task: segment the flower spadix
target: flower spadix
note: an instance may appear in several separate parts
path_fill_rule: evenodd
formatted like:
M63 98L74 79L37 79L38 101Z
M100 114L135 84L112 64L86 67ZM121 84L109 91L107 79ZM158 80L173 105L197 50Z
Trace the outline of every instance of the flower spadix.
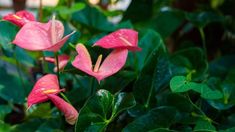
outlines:
M55 105L62 113L63 111L66 121L67 122L72 125L74 125L78 117L78 113L76 109L71 105L56 95L50 94L47 95L48 97Z
M64 54L63 55L59 55L58 58L58 60L59 64L58 62L59 70L59 71L64 70L63 69L67 64L69 60L69 56ZM57 72L58 70L56 64L56 59L52 57L45 57L45 61L47 61L55 64L54 71L55 72ZM43 58L40 59L43 60Z
M103 48L110 49L120 48L125 49L136 51L138 51L142 49L138 47L138 32L134 31L136 30L128 29L120 29L114 32L109 34L110 35L105 36L97 41L93 46L99 46Z
M24 25L17 34L13 42L13 43L22 48L33 51L51 51L55 52L59 50L64 44L67 40L74 32L73 32L68 35L64 37L63 38L64 32L64 28L63 24L59 21L55 20L55 17L53 17L52 20L47 23L33 22L29 22Z
M20 11L16 12L16 14L11 13L3 17L3 20L9 21L20 27L24 26L25 24L31 21L35 21L35 18L33 14L25 10Z
M86 48L83 44L78 44L76 47L78 54L72 63L73 66L86 73L90 75L95 77L99 82L103 79L114 74L120 70L124 65L126 61L128 53L128 50L126 49L116 49L111 52L102 62L102 55L99 56L94 66L92 64L91 58L89 53Z
M50 94L57 94L62 91L64 90L62 89L60 89L59 86L58 79L56 75L52 74L47 74L39 79L34 86L28 97L27 102L28 108L29 108L34 104L35 104L47 101L49 99L47 95Z

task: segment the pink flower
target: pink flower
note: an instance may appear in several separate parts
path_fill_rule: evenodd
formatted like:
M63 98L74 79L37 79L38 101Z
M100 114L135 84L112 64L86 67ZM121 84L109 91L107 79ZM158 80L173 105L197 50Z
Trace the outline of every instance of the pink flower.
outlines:
M59 71L64 70L63 69L67 64L69 60L69 56L64 54L65 55L59 55L58 57L59 67ZM46 62L47 61L55 64L54 71L55 72L57 72L58 70L56 64L56 59L52 57L45 57ZM42 61L42 58L41 59Z
M27 103L28 105L28 109L34 104L35 104L47 101L49 99L47 95L48 94L57 94L62 91L64 90L62 89L60 89L59 86L58 79L56 75L50 74L48 74L42 77L37 81L28 97Z
M6 20L11 22L20 27L24 26L25 24L31 21L35 21L35 18L32 13L29 12L25 10L20 11L16 12L16 14L12 14L12 13L7 15L3 17L3 20Z
M17 34L13 42L15 44L20 47L28 50L37 51L53 51L55 52L59 50L64 44L67 40L74 32L62 38L64 33L64 28L63 24L59 21L55 20L54 16L53 19L47 23L33 22L29 22L24 25Z
M100 47L108 49L113 48L115 49L116 48L128 49L129 50L139 51L142 49L138 47L138 32L134 31L136 30L128 29L120 29L116 31L106 36L105 36L96 42L93 46L100 46Z
M126 49L116 49L111 52L105 59L101 65L102 57L102 55L99 56L96 63L94 67L93 68L92 63L90 55L87 50L85 46L81 44L78 44L76 47L78 54L75 59L72 63L73 66L86 73L90 75L95 77L99 82L103 79L114 74L120 70L124 65L126 61L128 53L128 50Z
M78 117L78 113L76 109L71 105L59 97L55 95L51 94L46 95L48 96L48 97L55 105L62 113L63 111L66 120L69 124L74 125Z

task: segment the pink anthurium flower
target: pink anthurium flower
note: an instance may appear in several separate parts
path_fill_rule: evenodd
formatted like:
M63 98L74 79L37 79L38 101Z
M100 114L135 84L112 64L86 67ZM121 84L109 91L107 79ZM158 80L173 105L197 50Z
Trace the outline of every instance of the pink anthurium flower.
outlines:
M35 21L35 18L33 14L25 10L20 11L16 12L16 14L12 14L12 13L7 15L3 17L3 20L6 20L11 22L20 27L24 26L25 24L31 21Z
M53 17L53 19L47 23L33 22L29 22L23 26L17 34L13 42L13 44L15 44L20 47L28 50L37 51L51 51L55 52L59 50L64 44L67 40L74 32L62 38L64 33L64 28L63 24L59 21L55 20L55 17Z
M65 89L60 89L59 86L58 79L56 75L50 74L48 74L42 77L37 81L28 97L27 102L28 106L28 110L33 104L35 104L47 101L49 99L47 95L48 94L57 94Z
M100 46L100 47L108 49L113 48L119 48L131 50L135 51L139 51L142 49L138 47L138 32L134 31L136 30L128 29L120 29L116 31L106 36L105 36L97 41L93 46Z
M124 65L126 61L128 53L128 50L126 49L116 49L111 52L105 59L101 65L102 57L102 55L99 56L96 63L94 67L93 68L91 58L86 48L83 44L78 44L76 47L78 54L75 59L72 63L73 66L86 73L90 75L95 77L99 82L103 79L114 74L120 70Z
M59 71L64 70L63 69L67 64L69 60L69 56L64 54L63 55L59 55L58 57L59 67ZM52 57L45 57L46 62L47 61L55 64L54 71L55 72L57 72L58 70L56 64L56 59ZM42 61L42 58L41 59Z
M66 120L69 124L74 125L78 117L78 113L76 109L71 105L59 97L55 95L51 94L46 95L49 97L49 98L62 113L63 111Z

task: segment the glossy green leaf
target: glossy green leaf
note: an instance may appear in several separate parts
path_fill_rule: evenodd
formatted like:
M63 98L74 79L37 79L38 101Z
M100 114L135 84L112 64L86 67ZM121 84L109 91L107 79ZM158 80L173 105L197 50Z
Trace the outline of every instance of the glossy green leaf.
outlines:
M195 127L194 126L194 131L197 132L216 132L216 129L215 128L209 121L205 120L198 120Z
M80 111L78 119L75 128L76 126L76 132L85 131L95 130L100 131L104 131L108 124L121 112L135 105L135 101L133 95L128 93L120 93L116 95L112 95L110 92L100 89L102 90L97 91L97 93L89 99Z
M176 117L177 111L174 107L170 107L165 106L161 107L155 108L150 111L144 115L139 117L129 124L124 128L124 132L134 132L132 131L139 132L148 131L153 130L157 128L169 128L174 121L175 121Z
M179 51L172 55L171 59L172 65L173 63L172 70L173 74L176 75L186 75L190 73L190 72L192 73L191 78L191 79L196 81L204 79L208 71L208 64L206 59L205 59L203 51L199 48L187 48L189 49L184 49ZM198 61L195 61L196 60Z
M15 36L19 29L17 26L7 21L0 21L0 45L6 50L11 49L13 45L11 42L14 40Z
M6 124L2 121L0 119L0 131L3 132L9 132L13 130L13 127L11 125L7 124Z
M11 112L12 110L12 108L10 106L6 105L0 105L0 120L4 120L4 118L6 115L7 114Z
M222 22L224 21L224 17L218 14L211 12L195 12L193 13L187 13L186 16L187 20L188 20L198 27L202 28L206 26L208 24L214 22Z
M164 84L165 82L159 80L168 80L168 76L164 76L164 74L169 74L167 70L165 70L169 67L165 66L166 69L161 68L161 66L165 65L165 61L167 61L167 52L165 48L164 44L160 36L160 35L155 32L150 31L149 33L151 42L152 43L148 43L155 46L151 46L147 47L149 48L148 50L144 49L143 54L144 52L145 57L143 61L141 61L145 63L140 73L138 78L134 84L133 89L134 95L136 99L137 102L147 108L152 105L154 101L153 97L156 92L157 91L162 88L162 83ZM154 48L151 51L151 47L156 47Z
M107 21L107 17L95 8L93 7L86 6L86 8L80 11L73 13L72 18L72 20L79 22L84 25L89 26L96 29L103 31L113 31L114 29L114 25L111 23Z
M0 86L3 86L1 87L0 88L0 97L7 101L9 101L15 103L20 104L24 103L25 99L25 95L27 87L26 86L24 87L21 82L19 77L18 76L7 73L8 72L4 69L6 68L1 67L0 71L0 75L1 79L0 80Z

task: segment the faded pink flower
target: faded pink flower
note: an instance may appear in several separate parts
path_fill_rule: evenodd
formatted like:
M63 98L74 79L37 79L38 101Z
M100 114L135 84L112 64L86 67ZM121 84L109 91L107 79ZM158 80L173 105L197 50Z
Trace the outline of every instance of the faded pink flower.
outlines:
M103 79L114 74L120 70L124 65L126 61L128 53L128 50L126 49L116 49L111 52L105 59L103 62L102 61L102 55L99 56L96 63L94 67L93 68L91 58L86 48L83 44L78 44L76 47L78 54L72 63L73 66L86 73L90 75L95 77L99 82ZM100 63L102 62L102 64Z
M16 14L12 14L12 13L7 15L3 17L3 20L9 21L20 27L24 26L25 24L31 21L35 21L35 18L33 14L28 11L24 10L16 12Z
M55 95L51 94L46 95L48 96L48 97L55 105L62 113L63 111L66 120L69 124L74 125L78 117L78 113L76 109L71 105L59 97Z
M51 74L47 74L39 79L34 86L28 97L27 102L28 106L28 110L33 104L35 104L47 101L50 98L48 98L47 94L58 94L60 92L64 90L65 89L60 89L59 86L58 79L56 75Z
M69 56L64 54L63 55L59 55L58 57L59 67L59 71L60 71L64 69L64 68L67 64L69 60ZM57 72L58 70L56 64L56 59L52 57L45 57L46 62L47 61L55 64L54 71L55 72ZM41 59L42 61L42 58Z
M110 48L114 49L118 48L131 50L135 51L139 51L142 49L138 47L138 32L134 31L136 30L128 29L120 29L116 31L106 36L105 36L97 41L93 46L99 46L103 48L110 49Z
M20 47L28 50L37 51L51 51L55 52L59 50L64 44L67 40L74 32L71 33L63 38L64 31L64 27L62 23L59 21L55 20L54 16L53 19L47 23L33 22L29 22L24 25L17 34L13 42L13 44L15 44Z

